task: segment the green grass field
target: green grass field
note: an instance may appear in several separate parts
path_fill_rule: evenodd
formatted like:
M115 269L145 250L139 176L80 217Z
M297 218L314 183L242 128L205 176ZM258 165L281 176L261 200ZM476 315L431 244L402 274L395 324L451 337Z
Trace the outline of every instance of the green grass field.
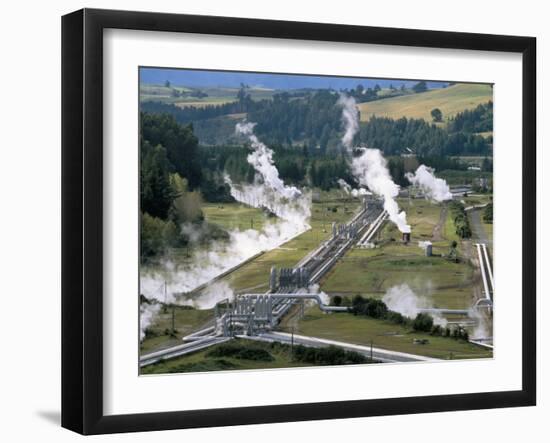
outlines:
M190 107L195 107L200 108L204 107L222 105L227 103L231 103L236 101L235 97L207 97L202 99L190 98L188 100L184 99L184 100L180 99L174 102L175 105L181 108Z
M233 289L238 292L248 291L252 289L259 291L268 288L268 278L271 267L290 267L294 265L331 235L331 228L332 222L343 222L352 218L359 205L359 201L354 199L346 202L332 200L333 196L324 196L328 199L312 205L312 216L310 221L311 229L305 232L276 249L267 252L261 256L243 266L223 279L228 282ZM332 212L334 207L337 212Z
M261 230L264 224L270 220L265 213L260 209L251 207L238 203L206 203L201 207L207 222L214 223L227 230L241 230L252 229Z
M325 314L316 307L312 307L306 311L304 317L295 329L295 333L303 335L348 342L360 345L370 346L372 341L372 346L403 352L441 359L460 358L485 358L492 357L492 352L487 349L462 340L443 337L435 337L425 333L412 332L403 326L381 320L345 313ZM414 344L414 339L428 339L429 343L424 345Z
M427 297L432 300L434 307L457 309L468 307L471 302L471 291L468 287L471 281L472 270L468 264L462 263L452 263L440 257L426 257L416 254L406 255L397 255L385 252L379 252L374 256L370 256L374 250L368 250L354 249L329 273L321 285L321 289L327 293L351 296L359 294L381 298L390 287L406 284L420 296Z
M448 212L446 218L444 227L443 232L444 237L449 241L455 241L458 243L460 242L460 238L456 232L456 228L450 212Z
M271 346L271 344L240 339L234 339L234 342L245 348L252 349L264 349L273 357L273 361L262 361L229 357L216 357L208 355L217 349L220 345L210 347L202 351L197 352L193 354L147 366L141 369L141 374L159 374L168 373L201 372L223 370L266 369L312 366L304 363L292 362L289 350L285 347Z
M432 122L431 109L438 108L442 111L444 120L466 109L470 109L492 100L493 95L491 86L482 84L457 84L443 89L438 89L416 94L407 95L371 102L363 103L358 105L361 113L361 121L368 121L374 114L378 117L386 117L397 119L402 117L422 119Z
M387 223L377 238L378 246L372 249L353 247L321 281L321 289L331 295L340 294L346 296L360 294L381 298L390 287L406 283L420 296L428 298L435 308L464 309L472 304L474 267L465 259L456 264L441 257L447 254L451 240L459 241L459 256L463 250L463 244L456 235L453 222L443 206L420 199L399 199L400 206L406 211L412 230L411 242L405 246L401 241L401 234L391 222ZM331 223L348 221L359 207L359 200L345 200L338 191L318 194L312 208L311 229L277 248L266 252L221 279L229 284L236 293L265 291L268 287L268 278L271 267L291 267L331 235ZM300 321L300 332L304 334L363 344L374 340L376 346L448 359L451 352L458 358L488 356L485 349L450 339L435 337L425 346L412 344L413 338L418 338L395 325L383 321L338 314L326 316L310 310L304 320ZM142 342L142 350L147 351L181 343L181 337L191 332L213 317L212 311L176 310L177 337L173 338L164 333L171 326L171 312L163 313L152 326L153 336ZM270 220L260 210L234 203L230 204L205 204L203 210L208 221L227 229L259 229ZM426 257L418 241L432 240L434 257ZM185 364L199 364L191 368L202 367L201 356L196 358L186 357ZM475 195L467 199L472 203L489 199L489 195ZM229 367L217 369L243 369L243 363L230 362ZM161 367L158 372L166 372L179 363L166 363L168 367ZM282 360L277 367L289 366ZM204 368L213 367L211 361Z
M155 317L153 323L147 328L150 330L151 336L144 339L139 346L142 353L147 353L153 350L158 350L177 345L182 344L182 337L191 333L213 318L213 310L199 310L177 307L174 311L174 321L177 332L172 336L166 333L172 328L172 310L169 308L164 311L162 307L159 312Z
M386 224L377 239L379 246L373 249L365 249L356 247L349 251L325 277L321 283L321 289L328 293L350 296L359 294L381 298L389 288L406 283L417 295L427 297L435 307L454 309L462 309L471 306L473 267L466 261L456 263L448 261L442 256L448 254L450 242L455 239L459 240L455 233L454 225L448 212L439 236L434 236L444 207L419 199L413 199L409 205L408 200L400 200L401 207L407 211L408 220L412 228L411 242L407 245L402 243L400 233L390 221ZM433 246L433 257L426 257L423 249L418 246L418 241L432 240Z
M171 85L169 88L163 85L147 84L140 84L140 101L156 101L173 104L180 107L188 107L192 106L196 107L213 106L233 102L237 100L238 88L211 87L203 88L192 88L183 86ZM270 99L276 91L264 88L255 87L246 90L253 100ZM200 91L208 95L205 97L197 97L193 95L195 91ZM184 94L184 96L174 96L174 91Z

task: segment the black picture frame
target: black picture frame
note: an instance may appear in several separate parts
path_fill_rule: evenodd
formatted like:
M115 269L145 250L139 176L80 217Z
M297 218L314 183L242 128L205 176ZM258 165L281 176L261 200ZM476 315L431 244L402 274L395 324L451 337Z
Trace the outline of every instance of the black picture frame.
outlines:
M83 9L64 16L62 20L62 426L82 434L95 434L282 422L524 406L536 405L536 104L536 38L525 37L386 28L158 13ZM523 67L522 142L523 173L522 328L522 389L514 391L297 404L291 404L107 416L103 412L103 344L102 340L103 192L103 147L103 31L108 28L307 40L507 52L521 54Z

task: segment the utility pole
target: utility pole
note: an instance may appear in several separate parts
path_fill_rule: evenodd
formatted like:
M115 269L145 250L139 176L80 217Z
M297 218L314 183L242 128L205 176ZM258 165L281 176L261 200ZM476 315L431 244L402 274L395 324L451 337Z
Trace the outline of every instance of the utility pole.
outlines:
M292 326L291 333L291 362L293 362L293 355L294 337L294 326Z
M175 334L175 304L172 304L172 334Z
M165 279L164 284L164 300L163 309L163 313L167 313L167 284Z
M370 359L372 363L373 360L373 342L371 339L370 344Z

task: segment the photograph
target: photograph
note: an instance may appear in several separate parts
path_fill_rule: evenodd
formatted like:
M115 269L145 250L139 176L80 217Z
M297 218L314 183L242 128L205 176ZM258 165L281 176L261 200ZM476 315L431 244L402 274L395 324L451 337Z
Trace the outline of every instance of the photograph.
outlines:
M364 78L288 73L239 72L139 66L140 255L139 286L139 375L216 371L444 361L493 358L493 84L419 79Z

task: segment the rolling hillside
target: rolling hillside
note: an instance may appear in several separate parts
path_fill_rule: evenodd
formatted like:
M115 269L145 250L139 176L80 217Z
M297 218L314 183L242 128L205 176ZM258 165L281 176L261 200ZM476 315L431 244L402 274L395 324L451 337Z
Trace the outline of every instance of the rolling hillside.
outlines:
M485 103L492 99L493 95L491 86L484 84L457 84L444 89L439 89L417 94L403 96L359 104L362 121L368 121L374 114L378 117L389 117L395 119L402 117L413 118L422 118L428 121L432 120L430 113L432 109L438 108L442 111L444 120L453 115L466 109L474 108L481 103Z

